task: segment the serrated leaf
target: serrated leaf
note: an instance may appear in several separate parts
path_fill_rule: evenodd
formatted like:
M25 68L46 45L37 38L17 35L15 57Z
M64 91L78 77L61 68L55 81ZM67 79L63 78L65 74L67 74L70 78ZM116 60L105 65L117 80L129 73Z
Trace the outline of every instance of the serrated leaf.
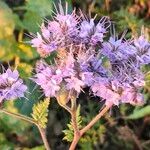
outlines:
M80 112L81 106L79 105L77 109L76 115L77 119L77 124L79 129L83 126L81 125L82 123L82 118L80 114Z
M134 113L130 115L126 118L131 119L138 119L143 117L147 115L150 115L150 106L145 106L145 107L138 109L137 109L133 112Z
M40 127L45 128L48 120L47 119L48 113L49 99L48 98L43 101L41 101L33 106L33 113L31 115L36 122L37 120L37 124L38 123Z
M65 137L62 139L67 141L70 142L73 140L73 131L68 129L64 130L63 129L63 133L65 134Z

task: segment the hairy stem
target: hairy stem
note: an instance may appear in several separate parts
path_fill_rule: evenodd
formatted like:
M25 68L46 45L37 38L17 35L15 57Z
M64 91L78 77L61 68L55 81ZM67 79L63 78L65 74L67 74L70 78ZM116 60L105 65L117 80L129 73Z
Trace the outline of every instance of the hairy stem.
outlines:
M44 145L46 150L51 150L48 142L46 136L45 129L44 129L39 126L38 127L38 128L40 132Z
M75 136L79 136L80 133L79 130L77 122L77 109L76 100L77 99L73 98L71 100L71 117L72 123L74 130L74 134Z
M72 124L74 129L74 133L75 135L79 135L80 133L78 127L76 113L76 111L72 111L71 116Z
M75 147L73 146L78 144L75 142L78 142L80 137L80 131L78 127L77 120L77 112L76 103L76 99L72 98L74 99L71 99L71 119L74 131L74 136L73 140L72 144L73 142L72 146L70 146L69 150L73 150Z
M81 137L82 136L78 136L74 135L74 137L69 149L70 150L75 150L76 147Z
M24 115L19 114L17 113L9 112L8 110L4 109L0 109L0 112L6 114L10 116L13 116L14 117L22 120L33 124L37 126L41 135L44 145L46 150L50 150L50 148L48 142L46 138L45 130L39 126L37 122L31 118Z
M89 130L103 115L104 117L104 114L112 107L110 106L105 106L103 110L102 108L102 111L98 112L100 113L94 117L85 127L78 132L78 134L75 134L74 132L74 137L70 147L69 150L75 150L76 147L80 139L83 135L83 134ZM74 130L75 132L75 129Z
M77 122L77 112L76 99L72 98L71 101L71 119L74 130L74 134L75 136L79 136L79 130Z
M9 115L22 120L33 124L37 125L37 122L35 121L31 118L17 113L9 112L8 110L4 109L0 109L0 113L1 112L5 114Z
M71 110L67 105L63 105L61 102L57 101L59 105L65 109L71 114Z

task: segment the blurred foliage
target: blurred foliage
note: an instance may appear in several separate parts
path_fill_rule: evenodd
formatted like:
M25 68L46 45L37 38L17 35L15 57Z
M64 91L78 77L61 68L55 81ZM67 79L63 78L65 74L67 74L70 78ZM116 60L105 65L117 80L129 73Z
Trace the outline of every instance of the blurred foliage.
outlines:
M9 101L5 102L4 107L13 112L18 112L30 116L33 107L33 117L37 120L42 117L44 118L41 124L44 128L46 122L45 118L48 114L48 119L47 136L53 150L63 150L68 149L68 144L63 138L71 141L72 137L72 125L68 124L69 130L66 125L70 120L69 114L64 110L58 106L55 100L51 99L51 107L49 110L49 114L47 113L48 105L48 101L39 101L44 98L38 87L29 79L33 75L35 63L39 58L39 56L34 48L33 48L28 44L32 36L38 31L43 19L51 18L53 7L53 2L57 3L60 0L0 0L0 63L6 68L10 65L13 67L17 67L22 77L28 86L28 91L26 94L26 98L19 99L15 101ZM149 150L150 144L150 93L150 67L146 66L143 71L147 72L146 78L147 84L143 91L145 98L145 105L141 107L134 107L127 105L123 105L118 108L113 108L110 113L101 120L89 131L81 139L77 149L86 150L86 149L93 150L111 150L121 149L124 150ZM120 36L124 30L127 30L127 36L140 34L142 26L143 26L148 37L150 34L150 0L83 0L85 1L77 0L62 0L62 2L68 1L70 10L76 6L78 12L81 8L85 14L89 14L89 16L95 16L96 13L98 18L107 14L115 25L117 34L118 32ZM1 114L0 115L0 150L44 150L40 136L36 128L32 125L14 118ZM79 127L81 124L82 119L82 126L86 125L98 112L101 106L99 100L88 95L88 88L86 92L81 94L78 102L81 107L78 111ZM48 60L54 58L48 58Z
M134 109L134 110L132 114L127 117L130 119L136 119L141 118L150 114L150 105L148 106L146 106L142 108Z

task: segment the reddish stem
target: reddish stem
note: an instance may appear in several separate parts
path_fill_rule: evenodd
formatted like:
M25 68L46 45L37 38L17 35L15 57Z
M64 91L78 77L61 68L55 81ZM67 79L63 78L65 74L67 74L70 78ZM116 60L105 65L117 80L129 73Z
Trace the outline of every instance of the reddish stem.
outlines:
M102 116L104 116L105 113L110 109L112 105L110 106L105 106L103 110L99 112L99 114L94 117L84 128L77 132L74 132L74 137L70 147L69 150L75 150L76 147L80 139L83 135L83 134L89 130Z

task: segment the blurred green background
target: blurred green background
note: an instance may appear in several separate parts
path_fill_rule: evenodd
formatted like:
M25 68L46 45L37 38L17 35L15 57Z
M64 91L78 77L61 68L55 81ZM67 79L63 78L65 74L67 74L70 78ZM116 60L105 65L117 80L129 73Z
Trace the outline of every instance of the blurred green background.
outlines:
M28 35L31 33L35 33L39 30L39 26L44 18L51 18L53 7L53 2L58 3L58 0L0 0L0 63L6 68L10 65L18 68L22 78L24 79L29 88L29 93L25 94L27 99L23 99L12 101L8 101L4 103L4 107L13 112L18 112L30 116L32 110L33 104L43 99L41 91L35 87L35 84L31 82L28 78L32 76L32 72L34 68L35 62L40 58L35 49L31 48L27 42L31 39ZM138 106L134 107L129 105L123 105L119 107L115 107L85 135L83 137L80 141L77 149L86 150L116 150L120 149L125 150L150 150L150 84L147 83L147 87L143 91L145 98L145 102L144 106ZM103 15L108 16L116 25L116 29L119 35L125 30L129 30L127 36L140 34L142 26L144 26L146 35L149 37L150 33L150 0L65 0L69 3L69 11L76 7L78 12L79 8L86 14L93 16L97 13L97 19ZM2 114L0 114L0 150L44 150L40 136L36 127L30 124ZM70 120L69 114L59 106L57 104L55 99L50 101L49 112L49 120L47 128L47 138L53 150L67 150L69 145L68 141L62 140L65 134L61 131L66 128ZM86 93L81 95L78 101L81 105L81 113L83 121L83 125L90 121L93 116L97 114L100 108L100 100L96 98L92 98ZM150 75L146 75L146 79L149 83L150 79ZM146 71L150 71L150 66L147 66ZM66 1L62 0L62 4Z

